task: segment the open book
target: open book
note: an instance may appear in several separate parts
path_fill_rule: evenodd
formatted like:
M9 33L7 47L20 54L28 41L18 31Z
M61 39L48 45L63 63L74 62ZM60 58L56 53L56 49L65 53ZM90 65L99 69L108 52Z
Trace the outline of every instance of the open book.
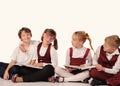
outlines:
M31 65L27 65L15 64L15 65L27 67L39 69L42 69L44 67L39 67Z
M71 65L63 65L66 67L77 69L83 70L88 69L95 68L95 66L85 66L83 67Z

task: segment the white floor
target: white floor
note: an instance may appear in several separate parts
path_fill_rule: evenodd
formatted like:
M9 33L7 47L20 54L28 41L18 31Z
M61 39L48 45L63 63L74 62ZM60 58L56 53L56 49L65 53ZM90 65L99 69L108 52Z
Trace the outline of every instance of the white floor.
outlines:
M0 85L3 86L91 86L89 84L77 83L71 83L73 82L65 83L59 83L55 82L57 83L45 82L34 82L24 83L26 82L22 83L14 83L10 80L4 80L0 78Z

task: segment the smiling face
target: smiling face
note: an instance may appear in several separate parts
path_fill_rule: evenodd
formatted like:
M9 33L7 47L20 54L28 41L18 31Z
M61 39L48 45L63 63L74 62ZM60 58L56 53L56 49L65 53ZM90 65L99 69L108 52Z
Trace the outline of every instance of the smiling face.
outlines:
M18 35L22 42L23 41L25 43L29 43L31 39L32 35L31 30L28 28L24 27L20 29L18 33Z
M48 29L50 28L46 29L45 28L45 32L44 30L42 37L41 35L41 39L43 42L43 44L47 46L48 45L53 42L54 45L56 38L56 32L52 29Z
M31 39L31 34L27 32L23 31L21 33L21 40L25 43L29 43Z
M55 40L55 36L53 35L48 34L50 33L44 33L43 36L45 42L49 44Z

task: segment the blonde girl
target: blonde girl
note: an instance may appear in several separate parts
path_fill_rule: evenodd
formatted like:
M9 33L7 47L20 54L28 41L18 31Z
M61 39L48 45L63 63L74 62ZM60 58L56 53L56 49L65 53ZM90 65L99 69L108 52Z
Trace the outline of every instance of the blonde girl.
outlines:
M95 86L98 85L105 85L107 84L111 86L119 86L120 84L120 47L119 49L120 43L120 39L118 35L111 35L106 37L103 45L100 45L97 49L95 54L93 58L93 65L94 65L97 67L90 70L90 75L93 79L91 83L91 85Z
M87 33L83 31L77 31L73 33L72 38L72 47L71 47L67 50L66 59L65 65L71 65L83 67L86 66L90 66L92 63L92 58L91 54L90 49L85 47L84 44L86 41L87 40L88 40L91 48L93 50L91 43L91 40L88 34L89 33ZM56 81L61 82L77 81L82 81L82 83L85 79L89 78L89 70L82 71L75 69L66 67L64 70L64 68L56 67L55 70L55 72L60 76L56 78Z

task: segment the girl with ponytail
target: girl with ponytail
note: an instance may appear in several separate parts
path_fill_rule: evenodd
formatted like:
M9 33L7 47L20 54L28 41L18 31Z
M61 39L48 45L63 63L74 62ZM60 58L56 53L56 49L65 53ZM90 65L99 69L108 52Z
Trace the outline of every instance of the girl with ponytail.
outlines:
M90 49L85 47L84 44L87 41L85 40L89 40L89 43L92 50L94 50L92 46L90 37L89 37L88 33L87 33L83 31L77 31L73 33L72 38L72 42L71 40L72 46L73 47L71 47L67 50L66 59L65 65L69 65L82 67L87 66L91 66L92 62L92 58ZM77 81L86 82L89 77L89 71L88 69L86 70L81 71L81 70L68 67L65 66L65 68L57 67L55 68L55 72L59 75L56 77L56 81L61 82Z

